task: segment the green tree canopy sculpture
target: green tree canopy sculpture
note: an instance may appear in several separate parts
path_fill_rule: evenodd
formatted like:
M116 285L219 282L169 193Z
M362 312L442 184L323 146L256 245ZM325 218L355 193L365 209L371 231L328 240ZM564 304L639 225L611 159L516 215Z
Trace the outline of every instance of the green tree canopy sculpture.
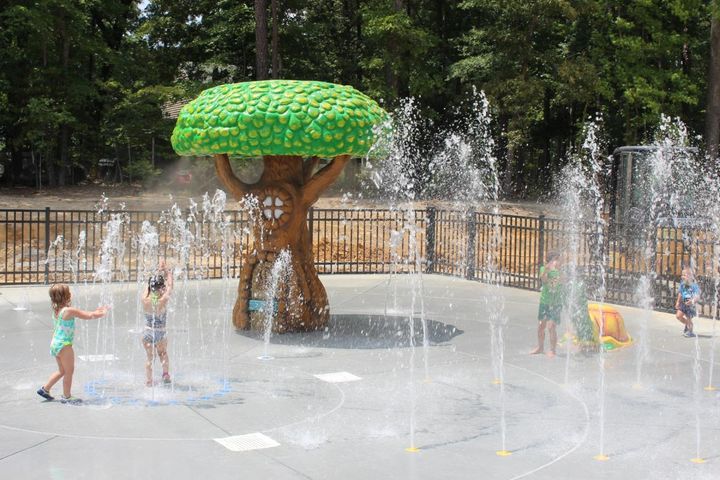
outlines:
M258 197L263 215L263 225L254 232L263 250L243 258L238 297L233 312L233 323L238 329L261 328L262 312L249 310L251 305L263 302L269 272L280 251L287 249L291 254L290 276L288 281L278 289L275 331L311 330L323 327L329 318L327 295L314 267L311 241L306 221L308 209L316 202L320 195L340 174L350 157L367 155L375 141L375 128L389 117L373 100L351 87L316 81L270 80L217 86L204 91L181 110L171 141L178 155L214 156L219 179L236 199L251 195ZM246 184L236 177L229 163L229 155L244 157L263 157L264 169L261 177L255 184ZM320 158L332 159L327 165L315 172Z
M172 136L173 147L180 155L214 155L219 153L247 157L271 155L315 156L325 158L333 158L339 155L364 156L373 142L372 127L385 119L387 114L373 100L351 87L316 81L273 80L223 85L206 90L182 109Z

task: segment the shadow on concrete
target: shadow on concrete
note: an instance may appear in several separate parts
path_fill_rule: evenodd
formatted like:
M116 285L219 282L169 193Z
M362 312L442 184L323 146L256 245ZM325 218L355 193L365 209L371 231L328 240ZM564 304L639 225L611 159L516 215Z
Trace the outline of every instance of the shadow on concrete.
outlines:
M410 346L410 323L408 317L403 316L354 314L332 315L325 330L310 332L277 334L273 334L270 339L271 344L324 348L366 349L389 348L405 348ZM437 321L426 319L428 341L429 345L440 345L465 332L454 326ZM413 317L414 341L416 346L423 346L423 330L421 318ZM263 332L246 331L238 331L238 334L263 341Z

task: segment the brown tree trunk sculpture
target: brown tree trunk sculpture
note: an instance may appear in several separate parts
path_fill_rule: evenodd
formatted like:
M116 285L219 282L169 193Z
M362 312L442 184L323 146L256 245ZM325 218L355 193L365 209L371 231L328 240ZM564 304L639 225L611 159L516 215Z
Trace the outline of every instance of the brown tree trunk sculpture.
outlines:
M275 261L284 249L290 252L290 263L287 277L278 285L275 297L277 305L273 323L273 331L282 332L316 330L325 326L329 318L327 294L314 267L312 244L307 224L307 213L323 191L339 176L350 157L338 156L316 173L312 174L318 162L317 158L304 160L300 157L288 156L264 156L264 171L259 181L251 185L243 183L234 175L227 154L215 155L216 170L220 180L234 198L239 199L249 195L257 197L260 205L262 224L258 222L255 229L255 252L244 255L238 289L238 296L233 311L233 325L239 329L262 329L265 312L250 309L250 300L265 302L269 277ZM276 307L263 303L265 309Z

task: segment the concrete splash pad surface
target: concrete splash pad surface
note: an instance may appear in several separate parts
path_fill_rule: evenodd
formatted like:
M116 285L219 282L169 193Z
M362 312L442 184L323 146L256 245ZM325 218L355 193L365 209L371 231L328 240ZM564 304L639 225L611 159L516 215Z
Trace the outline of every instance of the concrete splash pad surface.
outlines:
M720 425L717 392L701 390L695 401L693 367L695 341L681 337L681 326L671 315L654 313L648 324L649 357L643 369L641 386L636 385L636 346L606 353L606 381L604 451L611 459L598 463L600 429L598 388L601 381L597 358L573 353L569 361L569 383L564 385L566 360L563 346L556 359L526 354L535 344L537 293L503 288L509 325L504 329L505 349L506 447L513 455L501 458L499 386L493 384L490 335L484 298L492 289L481 284L437 276L423 276L423 305L430 332L426 371L423 349L410 350L406 333L413 281L408 277L338 275L323 277L334 314L328 331L273 337L266 351L274 360L259 360L265 349L260 335L228 333L217 327L194 329L196 318L208 323L227 314L223 299L232 297L234 282L193 283L175 294L190 299L177 302L169 322L173 386L143 386L144 353L138 339L134 285L113 285L114 319L99 327L85 322L78 329L76 372L73 393L87 400L78 407L43 401L34 393L56 366L48 351L51 329L46 287L7 287L0 290L1 403L0 428L0 475L4 478L198 478L328 478L555 478L716 478L720 445ZM702 355L702 386L706 386L712 325L702 318L696 326ZM619 307L631 336L640 337L642 311ZM73 291L79 307L96 305L98 288L79 287ZM697 454L696 411L701 420L700 454L708 463L698 465L690 462ZM214 440L245 435L235 439L236 452ZM30 312L14 311L13 307L27 301ZM411 424L417 453L404 451L411 446ZM115 339L111 342L98 339L97 332ZM99 352L109 356L103 359L89 357ZM410 377L410 361L414 361L414 378Z

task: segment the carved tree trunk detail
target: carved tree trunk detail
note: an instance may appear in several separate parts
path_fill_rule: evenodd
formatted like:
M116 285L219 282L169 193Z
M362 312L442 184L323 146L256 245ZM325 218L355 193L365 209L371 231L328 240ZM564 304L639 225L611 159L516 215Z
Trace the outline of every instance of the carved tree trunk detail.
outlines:
M314 330L324 327L329 319L329 311L327 295L314 266L312 243L307 224L307 212L325 189L339 176L350 156L339 156L313 175L313 171L319 160L313 159L303 162L302 157L286 156L264 156L264 171L259 181L251 185L243 183L233 174L227 155L215 155L216 170L220 180L234 198L239 199L246 195L254 195L259 199L263 223L262 228L258 225L254 233L257 254L244 255L238 290L238 296L233 311L233 325L239 329L262 329L262 313L249 311L250 299L265 301L265 288L273 263L282 250L287 249L291 254L290 279L278 286L276 295L277 309L272 330L279 332ZM271 304L263 308L274 308Z

